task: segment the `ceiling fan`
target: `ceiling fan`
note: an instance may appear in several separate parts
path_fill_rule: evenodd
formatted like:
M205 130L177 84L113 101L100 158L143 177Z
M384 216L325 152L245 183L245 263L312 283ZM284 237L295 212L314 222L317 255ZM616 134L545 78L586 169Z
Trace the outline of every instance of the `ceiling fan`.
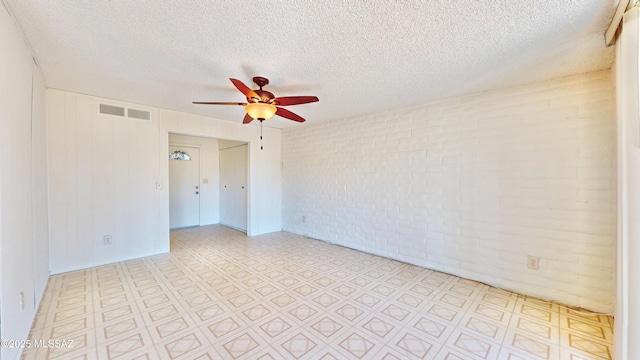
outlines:
M310 103L319 101L318 97L314 96L299 96L275 97L273 93L262 89L265 85L269 84L269 80L265 77L257 76L252 79L255 84L259 86L259 90L252 90L239 80L232 78L229 79L237 89L245 95L247 102L193 102L193 104L218 105L239 105L245 107L246 113L242 123L247 124L254 120L264 121L269 119L275 115L298 122L304 122L305 119L294 113L281 107L286 106Z

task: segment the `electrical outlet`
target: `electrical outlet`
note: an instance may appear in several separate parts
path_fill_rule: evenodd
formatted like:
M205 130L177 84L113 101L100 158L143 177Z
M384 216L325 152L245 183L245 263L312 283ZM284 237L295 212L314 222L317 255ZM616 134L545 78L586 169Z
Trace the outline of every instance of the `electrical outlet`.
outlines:
M528 256L527 263L527 267L534 270L538 270L539 268L539 257L532 256Z
M25 306L24 301L24 292L20 292L19 295L19 299L20 307L21 311L24 311Z
M163 185L162 181L156 181L156 189L158 190L162 190L163 186Z
M302 216L302 222L305 223L306 223L306 216Z
M111 245L112 243L112 236L110 235L106 235L103 237L104 245Z

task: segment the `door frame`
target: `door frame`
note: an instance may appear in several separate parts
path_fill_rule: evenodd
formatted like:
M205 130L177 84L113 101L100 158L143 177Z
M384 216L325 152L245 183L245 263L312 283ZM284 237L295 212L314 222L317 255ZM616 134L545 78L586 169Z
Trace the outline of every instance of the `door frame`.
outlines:
M164 141L162 141L166 147L161 153L161 161L165 161L169 153L168 149L170 145L186 146L199 148L198 144L186 144L178 142L173 142L169 141L169 135L178 135L212 139L217 140L225 140L245 143L248 147L247 162L247 198L246 202L247 214L247 236L253 236L252 213L252 197L256 195L252 193L252 161L253 163L252 149L255 145L255 141L239 138L234 138L215 136L208 134L203 134L196 132L172 131L167 130L163 131ZM169 211L169 192L164 189L162 198L166 211L166 227L162 227L168 243L170 238ZM167 161L166 166L166 177L162 180L168 185L169 172L169 164ZM162 186L162 181L160 181L160 185L156 184L156 187L164 188L168 190L168 187ZM201 164L199 164L200 173L202 171Z
M199 193L198 200L198 224L195 226L201 226L201 213L202 209L201 208L201 176L202 172L201 163L201 146L196 144L177 143L173 142L168 142L168 148L172 146L177 147L189 148L193 148L198 149L199 156L198 157L198 189ZM171 185L169 181L168 183L169 191L171 191ZM168 164L168 171L169 171L168 175L170 175L170 167ZM170 227L171 226L169 222L169 230L175 230ZM171 208L169 205L169 216L171 216L170 212ZM167 159L167 161L173 161L168 159ZM178 227L174 229L179 229Z

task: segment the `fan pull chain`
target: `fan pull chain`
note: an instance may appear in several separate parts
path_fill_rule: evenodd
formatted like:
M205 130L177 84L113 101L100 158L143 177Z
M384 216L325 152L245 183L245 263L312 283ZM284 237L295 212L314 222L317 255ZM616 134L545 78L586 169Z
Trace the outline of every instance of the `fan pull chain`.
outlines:
M263 120L260 120L260 129L261 133L260 134L261 146L261 150L263 150L262 141L263 138L262 133L262 126Z

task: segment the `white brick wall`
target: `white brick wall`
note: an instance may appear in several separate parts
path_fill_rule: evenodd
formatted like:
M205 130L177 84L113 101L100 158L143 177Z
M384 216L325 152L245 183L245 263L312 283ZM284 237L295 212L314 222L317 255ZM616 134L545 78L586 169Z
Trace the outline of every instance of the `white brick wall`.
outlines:
M603 312L612 312L614 303L615 235L616 224L614 91L610 71L601 71L512 88L439 101L377 114L314 125L312 121L283 132L283 206L284 230L487 283L502 288ZM528 254L540 257L540 270L526 268Z

